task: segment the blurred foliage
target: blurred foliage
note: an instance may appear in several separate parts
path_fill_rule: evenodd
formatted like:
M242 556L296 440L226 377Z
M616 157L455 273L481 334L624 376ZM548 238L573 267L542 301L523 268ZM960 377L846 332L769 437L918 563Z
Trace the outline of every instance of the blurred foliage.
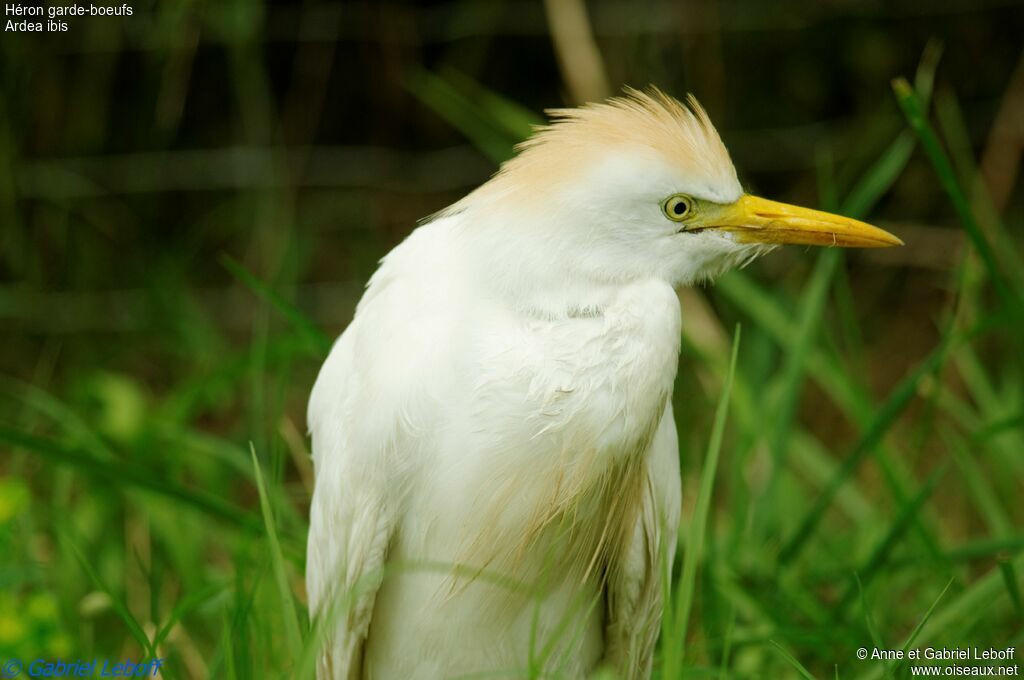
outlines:
M71 20L68 34L3 35L0 53L0 658L167 655L166 677L307 677L317 637L309 633L302 579L310 470L304 430L304 403L330 339L343 329L377 260L426 217L486 179L547 108L575 104L573 62L557 48L543 2L422 3L135 2L132 19ZM1024 406L1020 182L1023 4L998 0L927 2L651 2L590 2L589 21L609 87L655 83L672 94L696 93L720 129L746 186L763 195L860 215L904 237L907 247L883 252L781 251L701 292L711 314L688 308L676 397L687 520L706 507L681 542L689 568L669 612L657 672L688 677L904 677L907 668L855 660L860 646L1021 646L1024 634L1020 596L1024 549ZM731 385L721 449L709 445L715 409ZM731 380L727 332L740 322L744 337Z

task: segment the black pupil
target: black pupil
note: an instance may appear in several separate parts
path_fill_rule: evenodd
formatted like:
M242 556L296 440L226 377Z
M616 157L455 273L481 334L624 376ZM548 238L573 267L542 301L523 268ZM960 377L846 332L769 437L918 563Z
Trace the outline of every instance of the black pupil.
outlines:
M683 215L686 211L686 204L681 201L676 203L675 203L672 209L675 215Z

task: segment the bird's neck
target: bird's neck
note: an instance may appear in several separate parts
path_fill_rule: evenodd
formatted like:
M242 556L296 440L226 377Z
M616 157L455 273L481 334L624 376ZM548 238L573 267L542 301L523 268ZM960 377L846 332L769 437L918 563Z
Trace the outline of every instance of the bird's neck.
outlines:
M586 318L603 316L609 305L613 304L620 287L606 284L573 282L560 280L556 277L552 281L536 280L526 287L519 286L513 290L497 292L504 298L504 302L520 313L532 317L548 319Z
M608 280L586 274L578 261L578 255L554 238L538 241L518 242L507 234L494 234L480 228L466 240L466 259L472 263L473 288L504 306L524 315L548 319L601 316L610 304L614 303L627 281Z

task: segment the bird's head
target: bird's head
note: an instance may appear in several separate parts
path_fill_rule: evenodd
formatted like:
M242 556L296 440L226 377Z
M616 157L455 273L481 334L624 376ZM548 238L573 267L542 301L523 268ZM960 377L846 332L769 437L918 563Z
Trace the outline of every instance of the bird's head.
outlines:
M743 192L727 150L703 109L692 96L684 104L654 89L643 92L634 90L604 103L551 111L552 123L537 130L488 182L444 212L464 215L466 228L474 231L487 254L486 273L512 292L541 285L549 297L555 289L566 291L565 305L593 305L586 291L612 287L640 279L659 278L676 287L711 278L784 244L854 247L882 247L902 244L898 237L854 219L755 197Z

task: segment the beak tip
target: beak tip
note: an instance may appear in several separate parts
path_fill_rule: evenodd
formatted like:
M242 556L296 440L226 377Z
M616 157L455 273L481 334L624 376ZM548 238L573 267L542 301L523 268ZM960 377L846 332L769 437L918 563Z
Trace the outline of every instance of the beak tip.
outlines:
M888 231L866 224L861 225L866 233L864 235L865 241L861 247L875 247L886 248L906 245L902 239Z

